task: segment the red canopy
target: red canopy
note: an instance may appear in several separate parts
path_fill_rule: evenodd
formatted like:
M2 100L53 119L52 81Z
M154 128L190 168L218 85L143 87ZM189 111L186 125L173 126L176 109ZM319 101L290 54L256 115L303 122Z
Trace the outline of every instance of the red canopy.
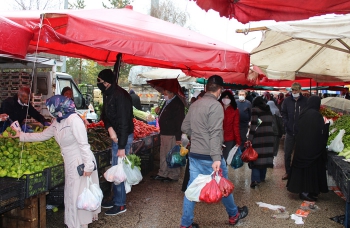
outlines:
M349 13L350 5L350 0L307 0L309 1L301 0L192 0L195 1L199 7L207 11L212 9L218 12L222 16L229 18L235 18L240 22L245 24L251 21L269 20L282 21L286 21L306 19L313 16L322 15L332 13L345 14Z
M29 43L33 36L33 32L23 26L20 25L6 18L0 16L0 54L7 54L12 55L16 57L24 58L26 56Z
M102 9L98 10L69 10L43 14L44 18L41 32L39 28L39 12L24 11L18 12L0 12L8 18L16 22L32 28L36 34L30 44L30 51L35 52L38 38L40 34L38 52L44 52L72 57L91 59L106 65L114 65L117 53L123 53L122 61L130 64L177 69L200 72L204 74L208 71L210 77L212 71L226 72L245 77L249 69L249 53L174 24L128 9Z

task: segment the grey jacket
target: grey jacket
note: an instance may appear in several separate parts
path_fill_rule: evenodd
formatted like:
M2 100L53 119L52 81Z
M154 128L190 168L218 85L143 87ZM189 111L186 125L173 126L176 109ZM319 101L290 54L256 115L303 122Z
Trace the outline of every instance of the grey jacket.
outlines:
M210 93L206 93L203 97L195 102L191 105L187 114L182 124L181 128L182 132L188 134L191 138L191 152L198 154L210 155L213 161L221 161L223 138L223 125L224 113L222 105L217 100L215 96Z

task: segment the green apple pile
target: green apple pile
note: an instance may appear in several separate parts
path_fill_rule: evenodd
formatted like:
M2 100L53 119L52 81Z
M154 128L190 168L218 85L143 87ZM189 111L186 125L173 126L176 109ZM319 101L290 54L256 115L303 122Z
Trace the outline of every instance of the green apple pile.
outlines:
M2 136L5 138L7 138L11 136L15 136L16 135L16 131L11 128L12 127L8 127L3 131Z
M30 174L42 171L47 168L63 163L63 159L60 152L60 148L54 138L41 142L37 142L25 143L19 142L19 138L8 138L4 137L0 139L0 177L6 177L18 178L26 174Z

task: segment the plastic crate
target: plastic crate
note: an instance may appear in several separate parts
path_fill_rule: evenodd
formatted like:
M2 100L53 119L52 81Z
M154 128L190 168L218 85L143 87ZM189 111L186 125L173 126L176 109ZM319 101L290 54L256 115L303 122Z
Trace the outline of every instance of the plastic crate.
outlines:
M137 154L142 149L144 142L141 138L140 140L134 140L132 144L132 152L133 154Z
M51 167L47 168L48 176L48 188L49 190L56 187L57 186L63 184L65 180L64 165L65 164L61 164Z
M18 207L24 208L25 190L25 181L12 178L8 178L4 177L5 178L0 178L0 214Z
M25 186L25 198L28 198L34 195L36 195L40 193L45 192L48 190L48 173L47 169L46 169L41 172L39 172L31 174L24 174L21 178L26 181Z
M151 153L154 155L161 153L160 152L160 146L158 145L159 146L155 146L151 149Z
M146 175L150 172L153 171L154 166L153 155L152 153L147 153L149 154L137 154L141 159L141 171L142 175Z
M160 146L160 134L157 134L153 135L153 147L158 146Z
M143 145L140 151L143 151L151 149L153 146L153 136L151 135L152 136L148 136L142 139L144 143L143 144Z
M48 195L46 195L46 203L50 205L60 205L64 204L64 185L60 185L50 190Z
M95 157L97 164L98 169L104 168L110 166L111 164L111 149L107 149L107 150L99 152L94 152Z

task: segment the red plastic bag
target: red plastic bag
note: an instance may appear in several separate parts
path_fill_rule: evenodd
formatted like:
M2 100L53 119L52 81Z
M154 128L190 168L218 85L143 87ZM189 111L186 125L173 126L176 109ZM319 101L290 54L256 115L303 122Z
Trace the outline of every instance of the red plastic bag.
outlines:
M210 203L216 203L220 201L222 197L222 193L215 179L212 179L211 181L206 184L203 188L200 193L199 199L201 202Z
M221 177L219 182L218 185L223 197L226 197L232 193L234 189L234 186L232 182L222 176L222 171L220 168L219 174Z
M249 141L245 143L246 149L243 153L241 157L242 161L245 162L252 162L256 160L257 160L258 156L258 154L253 148L251 142L249 142Z

